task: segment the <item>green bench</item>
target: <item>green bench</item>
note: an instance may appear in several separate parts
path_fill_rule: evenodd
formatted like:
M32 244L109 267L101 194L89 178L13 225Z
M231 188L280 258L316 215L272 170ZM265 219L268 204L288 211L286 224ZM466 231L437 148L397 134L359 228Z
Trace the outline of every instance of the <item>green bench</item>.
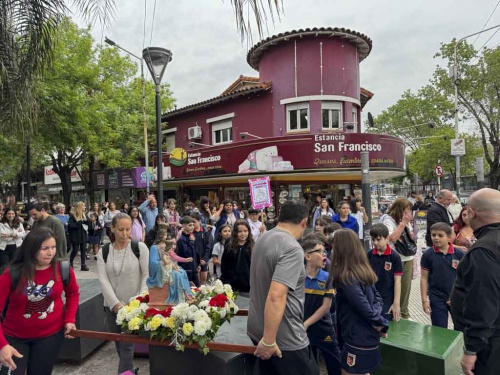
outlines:
M463 353L463 336L461 332L435 327L402 319L398 322L390 322L390 328L388 332L388 338L382 339L380 346L382 357L382 365L372 375L461 375L460 360Z

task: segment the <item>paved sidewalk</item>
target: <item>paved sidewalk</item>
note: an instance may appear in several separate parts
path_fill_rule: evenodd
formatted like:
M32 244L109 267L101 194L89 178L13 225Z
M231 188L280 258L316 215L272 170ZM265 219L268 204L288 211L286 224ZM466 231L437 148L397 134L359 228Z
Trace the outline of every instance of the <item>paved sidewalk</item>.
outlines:
M118 366L118 358L113 343L107 343L87 358L83 363L79 364L58 363L55 367L53 375L86 375L90 374L109 375L116 374ZM430 317L424 313L421 306L420 285L419 286L420 279L416 278L412 283L410 298L410 309L411 319L418 322L429 325L431 324ZM75 273L78 279L97 279L96 262L93 257L86 262L91 271L80 271L79 257L75 258ZM149 363L147 358L136 358L135 365L140 369L139 374L144 375L149 374ZM321 374L326 375L327 373L323 364ZM449 328L452 329L453 325L450 317L449 322Z

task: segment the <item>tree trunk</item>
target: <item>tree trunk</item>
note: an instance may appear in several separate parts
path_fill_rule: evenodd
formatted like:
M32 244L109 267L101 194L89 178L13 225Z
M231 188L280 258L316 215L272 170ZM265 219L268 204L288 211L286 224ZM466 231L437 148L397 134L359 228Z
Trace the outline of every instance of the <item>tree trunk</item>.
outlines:
M93 177L95 166L95 160L94 156L91 155L89 159L88 169L88 173L83 174L82 172L81 175L82 181L84 185L85 191L91 203L94 199L93 195L95 190L93 181Z
M64 204L68 207L68 209L71 204L71 200L70 200L72 189L71 174L71 170L69 167L65 166L59 169L57 173L61 180L63 199Z
M490 164L490 170L489 177L491 188L496 189L498 189L500 184L500 166L497 162L495 166Z

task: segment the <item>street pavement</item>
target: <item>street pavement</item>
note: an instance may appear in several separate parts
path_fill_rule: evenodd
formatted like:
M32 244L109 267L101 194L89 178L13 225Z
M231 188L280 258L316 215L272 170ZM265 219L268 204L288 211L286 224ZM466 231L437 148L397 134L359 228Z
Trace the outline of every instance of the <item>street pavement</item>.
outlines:
M80 364L68 363L60 363L56 364L53 375L87 375L91 374L108 375L116 374L118 366L118 357L113 343L107 343L101 347L88 357ZM421 301L419 283L420 279L418 277L412 281L410 300L410 309L411 319L418 322L429 325L431 324L429 316L424 313L421 306ZM75 272L77 279L97 279L96 262L93 258L86 261L91 271L80 271L79 256L75 260ZM135 358L135 364L139 369L139 375L145 375L149 374L149 363L147 358ZM233 319L231 324L238 326L240 331L244 330L245 323L243 318L237 318L243 320L236 323ZM321 374L327 375L327 373L323 363ZM451 330L453 327L450 317L449 324Z

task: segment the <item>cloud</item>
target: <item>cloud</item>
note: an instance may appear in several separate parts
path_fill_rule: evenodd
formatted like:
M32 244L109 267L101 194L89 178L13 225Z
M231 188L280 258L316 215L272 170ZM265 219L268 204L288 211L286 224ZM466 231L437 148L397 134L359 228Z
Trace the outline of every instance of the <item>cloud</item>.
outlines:
M268 24L268 36L298 28L329 26L345 27L365 34L373 40L373 51L361 64L361 85L374 93L374 97L367 105L364 112L370 111L375 115L394 103L406 89L416 90L427 83L438 62L432 56L438 51L440 42L448 42L454 37L461 37L480 30L493 8L496 2L489 0L478 6L477 2L462 0L420 0L408 1L386 0L369 1L365 0L284 0L284 14L279 22ZM180 1L157 1L151 45L170 49L173 53L173 59L166 71L164 81L169 82L180 107L202 101L217 96L241 74L257 76L258 72L254 71L246 62L246 54L252 43L241 42L236 27L235 17L229 1L213 0L184 0ZM144 0L120 0L118 4L116 18L109 28L103 31L94 28L93 34L97 41L106 35L125 48L140 55L143 47ZM149 47L154 1L147 0L147 23L145 45ZM500 10L490 20L489 26L500 23ZM480 47L490 34L479 39L475 47ZM500 41L499 34L488 43L492 46ZM253 34L253 45L259 41L259 36Z

